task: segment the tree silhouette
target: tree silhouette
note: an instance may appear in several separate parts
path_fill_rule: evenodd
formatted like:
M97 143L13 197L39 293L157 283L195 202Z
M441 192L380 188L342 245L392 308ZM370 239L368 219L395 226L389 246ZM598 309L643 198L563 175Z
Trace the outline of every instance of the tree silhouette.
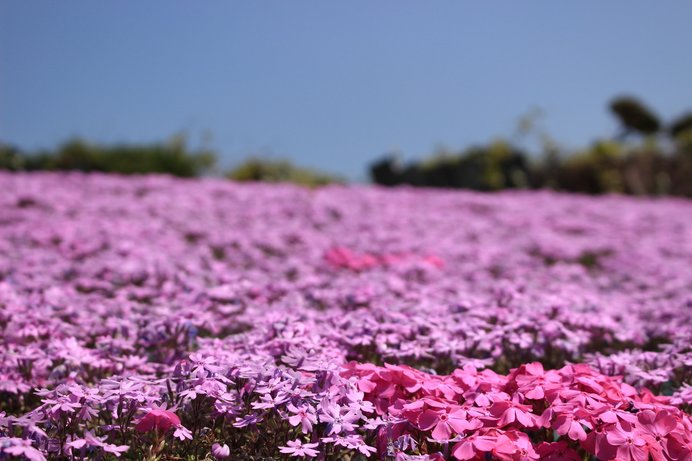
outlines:
M681 134L688 131L692 131L692 112L688 112L679 117L672 122L669 128L669 131L672 137L676 138Z
M615 98L610 104L610 109L621 122L623 129L623 135L635 132L646 135L656 134L659 131L661 124L657 116L642 103L634 97L626 96Z

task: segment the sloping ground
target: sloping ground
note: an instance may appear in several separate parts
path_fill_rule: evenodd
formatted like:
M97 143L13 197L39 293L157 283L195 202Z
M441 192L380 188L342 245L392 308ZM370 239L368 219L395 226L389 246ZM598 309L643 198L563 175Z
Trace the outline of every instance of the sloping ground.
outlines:
M240 185L225 181L91 175L0 175L0 392L0 453L33 459L204 459L284 459L288 456L343 460L369 456L380 459L580 459L588 453L602 459L690 459L692 423L686 411L692 400L692 202L673 199L596 198L543 192L481 193L424 190L332 187L310 190L285 185Z

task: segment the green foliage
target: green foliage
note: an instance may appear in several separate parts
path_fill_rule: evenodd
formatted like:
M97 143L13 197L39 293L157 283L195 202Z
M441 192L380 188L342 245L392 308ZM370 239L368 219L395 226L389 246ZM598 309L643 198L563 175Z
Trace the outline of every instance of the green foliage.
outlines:
M487 146L474 147L458 153L442 151L423 161L403 167L390 157L379 160L371 168L371 174L376 183L384 185L411 184L411 185L454 188L461 187L488 191L509 188L527 187L529 171L525 154L504 141L497 141Z
M623 96L615 99L610 103L610 109L619 120L623 126L625 132L635 132L646 135L656 134L659 131L661 124L657 116L646 107L645 105L635 98L627 96Z
M692 112L688 112L679 117L672 122L669 128L670 135L676 138L685 135L692 135Z
M458 154L444 157L434 156L424 161L402 167L388 157L380 160L371 167L372 178L376 183L389 186L403 184L432 187L463 188L484 191L489 191L510 188L552 188L558 190L593 194L620 193L639 195L679 195L692 197L692 142L687 150L679 149L672 155L649 143L637 146L607 140L594 143L591 147L565 155L553 149L544 151L543 158L530 163L528 156L521 151L502 142L466 150Z
M6 144L0 143L0 170L18 171L22 169L24 160L19 150L12 146Z
M462 188L488 191L509 188L545 188L594 194L615 193L646 195L672 194L692 197L692 112L673 121L667 131L673 139L674 150L667 151L657 143L658 137L646 136L638 144L626 143L622 140L599 140L590 147L573 152L562 152L546 133L540 133L543 144L543 154L530 156L506 141L499 141L465 150L455 154L439 152L421 161L402 166L389 157L381 159L371 166L371 176L376 183L389 186L404 184L420 186ZM613 112L621 121L626 132L636 132L647 135L658 133L661 124L656 116L634 98L618 98L611 105ZM518 132L523 136L535 129L536 112L520 119Z
M622 145L611 141L602 141L595 143L591 148L572 154L557 168L557 182L563 190L578 192L596 193L611 192L623 192L623 184L618 171L618 166L622 157Z
M192 152L188 150L184 136L175 136L165 143L125 145L119 144L108 146L95 144L76 138L61 145L54 151L43 151L31 154L24 154L11 147L0 148L0 169L35 171L40 170L74 170L88 172L105 172L127 174L165 173L177 176L186 177L198 176L211 169L215 165L216 157L213 152L206 150Z
M314 187L326 185L332 183L341 183L343 180L335 176L309 169L295 166L287 160L271 160L256 158L250 158L245 161L226 174L227 178L238 181L288 182L310 187Z
M639 144L625 143L623 136L613 140L599 140L590 147L572 152L564 151L535 124L541 112L534 110L520 119L514 141L500 140L458 151L441 150L418 162L403 164L391 155L382 158L371 165L370 171L373 182L386 186L407 185L492 191L510 188L546 188L583 193L670 194L692 197L692 112L685 113L672 121L662 131L660 119L636 98L627 96L614 99L608 106L622 124L623 134L638 133L646 137L633 139ZM70 170L132 174L163 173L185 177L199 176L212 170L216 162L215 153L205 149L190 151L183 136L175 136L165 143L100 145L74 138L52 150L26 153L13 146L0 143L0 169L15 171ZM289 161L250 158L226 174L227 178L239 181L289 182L312 187L345 181L337 176L293 165ZM544 151L539 155L531 155L516 146L517 138L538 132ZM656 144L666 134L672 142Z

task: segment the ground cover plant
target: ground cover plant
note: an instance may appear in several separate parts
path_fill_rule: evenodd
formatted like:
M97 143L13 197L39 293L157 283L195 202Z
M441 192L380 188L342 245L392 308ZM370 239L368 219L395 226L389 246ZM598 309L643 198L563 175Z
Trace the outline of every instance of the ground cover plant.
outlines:
M476 193L438 190L332 186L313 190L286 185L236 184L227 181L44 173L0 175L0 425L0 459L251 460L453 460L690 460L692 443L692 349L692 202L676 199L599 198L543 192Z

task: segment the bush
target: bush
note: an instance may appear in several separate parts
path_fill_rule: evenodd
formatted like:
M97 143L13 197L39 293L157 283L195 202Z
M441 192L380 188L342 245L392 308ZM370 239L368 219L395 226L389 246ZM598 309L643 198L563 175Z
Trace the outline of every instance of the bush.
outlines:
M288 182L310 187L314 187L321 186L333 183L341 183L343 180L335 176L309 169L295 166L290 162L286 160L271 160L255 158L250 158L227 173L226 178L238 181Z
M176 136L164 143L140 144L119 144L107 146L91 143L78 138L73 139L61 145L55 151L43 151L31 154L25 154L10 146L0 149L0 169L33 171L46 170L100 172L128 174L164 173L182 177L192 177L199 176L208 171L215 165L216 155L209 150L189 151L184 136Z

